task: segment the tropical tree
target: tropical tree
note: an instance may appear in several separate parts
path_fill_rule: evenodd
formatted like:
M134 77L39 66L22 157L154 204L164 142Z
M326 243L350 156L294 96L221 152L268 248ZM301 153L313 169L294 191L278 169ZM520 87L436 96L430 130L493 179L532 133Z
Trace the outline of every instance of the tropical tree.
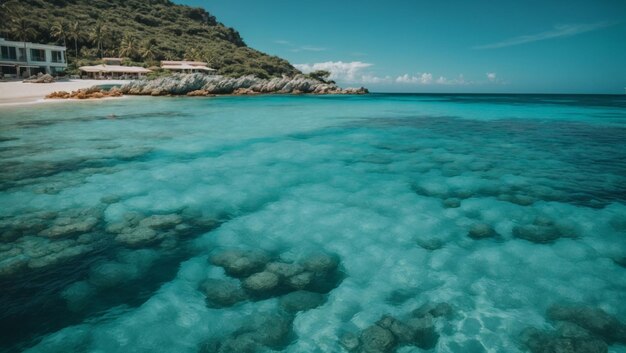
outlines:
M112 57L117 56L118 54L118 50L115 48L110 48L108 49L104 49L103 52L103 56Z
M23 48L24 59L26 62L28 76L31 76L31 69L29 63L26 42L30 39L36 37L38 33L33 27L31 23L23 17L16 17L12 20L10 29L11 33L17 38L24 43Z
M200 56L200 59L205 62L211 67L215 66L217 57L216 53L211 50L212 49L205 48L202 52Z
M153 38L149 40L145 41L140 49L140 54L143 59L147 61L154 61L154 60L156 56L156 47L155 49L156 42Z
M195 47L191 47L185 52L184 59L194 61L199 60L201 54L199 49Z
M52 37L57 39L58 40L63 40L63 45L66 46L66 38L67 40L69 30L68 25L65 21L56 21L51 27L51 33Z
M131 59L136 57L137 51L135 39L133 36L127 33L128 34L125 34L121 42L119 51L119 55L122 57L130 57Z
M84 36L84 34L81 27L79 22L75 21L70 24L68 29L68 33L67 37L72 40L74 41L75 51L75 56L77 62L78 60L78 41L83 40Z
M327 81L331 74L332 73L326 70L317 70L312 72L311 72L307 75L310 77L316 80L323 82L329 82Z
M174 52L170 51L166 51L164 55L164 58L167 60L178 60L179 58L178 54Z
M92 29L89 35L91 41L96 44L97 48L100 58L104 57L103 56L103 44L105 40L107 28L102 21L98 21Z
M6 26L0 26L3 28L3 32L6 36L10 36L14 33L12 33L11 23L13 19L20 16L20 12L18 6L13 2L4 2L4 3L0 0L0 23L9 24Z

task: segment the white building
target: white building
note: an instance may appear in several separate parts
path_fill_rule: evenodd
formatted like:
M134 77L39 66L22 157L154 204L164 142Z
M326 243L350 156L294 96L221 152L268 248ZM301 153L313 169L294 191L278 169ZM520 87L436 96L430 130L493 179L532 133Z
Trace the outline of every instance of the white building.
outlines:
M190 61L161 61L161 68L163 69L177 72L188 73L202 72L211 75L215 74L216 70L207 66L208 65L206 62Z
M29 68L31 75L41 72L43 73L56 74L62 72L67 68L66 51L66 47L62 46L50 45L25 42L10 41L0 38L0 72L6 77L22 77L28 74Z

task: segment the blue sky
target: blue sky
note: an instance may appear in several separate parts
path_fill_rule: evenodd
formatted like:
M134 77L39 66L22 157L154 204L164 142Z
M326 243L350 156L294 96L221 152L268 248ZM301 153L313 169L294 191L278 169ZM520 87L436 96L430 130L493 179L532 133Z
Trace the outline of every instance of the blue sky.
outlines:
M342 86L365 86L375 91L406 92L509 92L540 93L624 93L626 86L626 0L515 1L511 0L441 1L393 0L378 1L362 0L320 0L307 2L287 0L176 0L176 2L205 8L221 22L238 30L248 45L264 52L285 58L302 70L328 69Z

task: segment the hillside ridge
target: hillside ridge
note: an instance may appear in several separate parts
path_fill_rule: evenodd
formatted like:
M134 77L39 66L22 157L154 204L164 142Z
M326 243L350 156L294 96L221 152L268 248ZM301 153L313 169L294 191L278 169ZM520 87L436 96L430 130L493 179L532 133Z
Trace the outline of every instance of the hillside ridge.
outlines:
M127 57L129 63L141 63L145 66L158 65L159 60L194 60L207 62L221 74L236 77L247 75L254 75L261 78L278 77L300 73L289 62L276 56L269 55L248 47L237 31L224 25L204 9L176 4L168 0L0 0L0 36L11 39L53 44L67 44L70 71L81 65L96 63L101 57Z

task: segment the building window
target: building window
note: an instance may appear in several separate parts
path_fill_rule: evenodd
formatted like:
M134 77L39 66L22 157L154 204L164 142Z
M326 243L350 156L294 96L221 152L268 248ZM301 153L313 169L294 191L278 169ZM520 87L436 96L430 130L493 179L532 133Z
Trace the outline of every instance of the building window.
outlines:
M30 53L31 55L31 59L32 61L45 62L46 60L45 50L41 49L31 49Z
M17 75L17 68L14 66L0 66L0 76L4 75L15 76Z
M51 66L50 68L51 74L56 74L54 75L63 74L65 72L65 68L61 67L59 67Z
M26 60L25 49L23 48L18 48L18 61L22 61L25 62Z
M62 63L64 62L63 59L62 51L58 51L52 50L51 53L51 61L54 63Z
M2 46L0 48L0 58L3 60L13 60L13 61L17 60L16 47Z

